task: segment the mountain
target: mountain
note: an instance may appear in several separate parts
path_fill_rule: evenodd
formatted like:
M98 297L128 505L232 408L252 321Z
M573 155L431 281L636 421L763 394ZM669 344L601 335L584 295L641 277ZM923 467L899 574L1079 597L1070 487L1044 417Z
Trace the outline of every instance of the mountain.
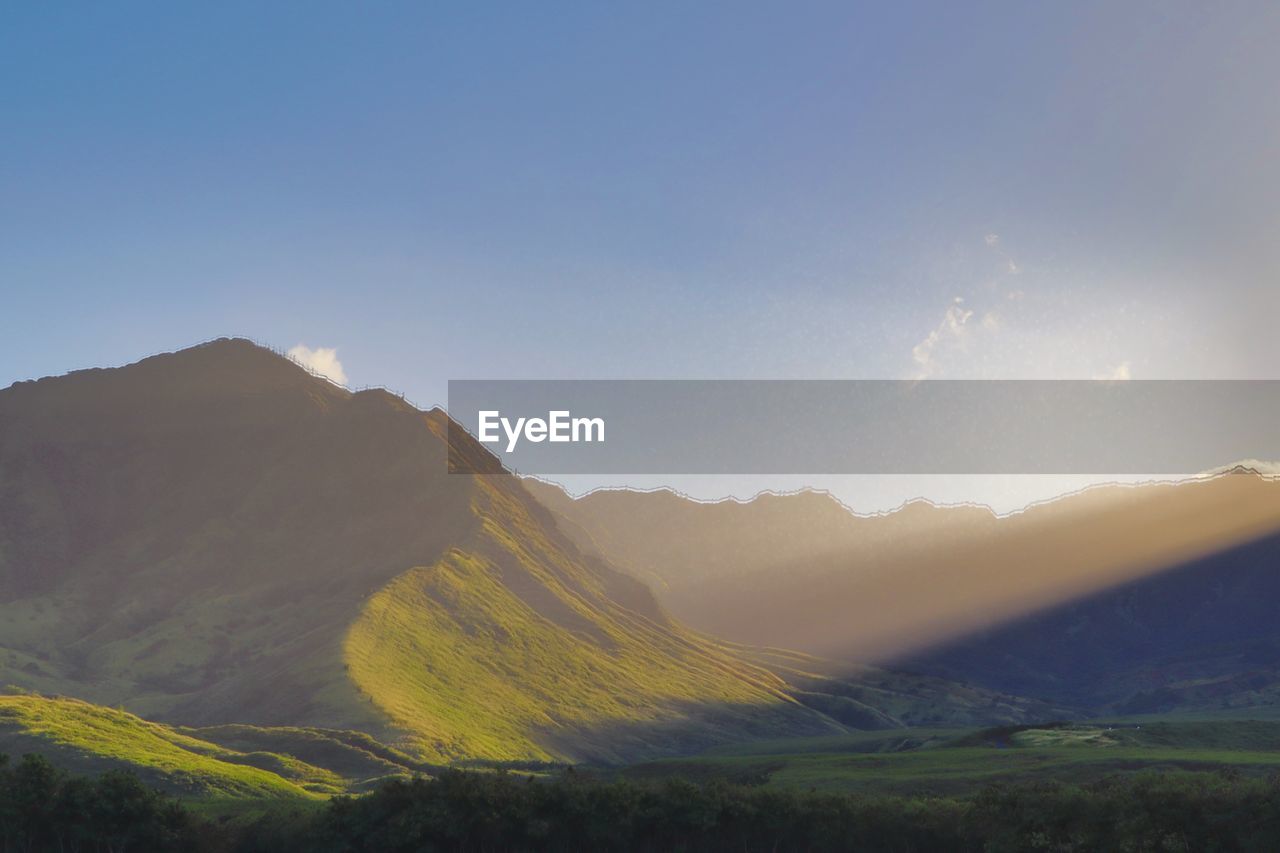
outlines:
M348 392L245 340L221 340L120 368L86 370L0 390L0 682L45 694L60 693L182 726L306 727L362 731L427 761L466 758L616 760L686 751L714 743L761 736L821 734L845 730L833 718L804 705L780 674L668 617L643 584L579 549L524 487L457 429L452 447L445 413L419 410L385 391ZM448 453L471 454L491 475L447 474Z
M918 501L881 516L856 516L822 494L766 495L749 502L700 503L666 492L599 491L574 500L553 484L530 482L531 490L562 519L562 527L585 551L602 555L639 577L654 578L663 605L692 626L744 643L794 648L813 654L892 665L1074 707L1112 710L1258 704L1280 694L1267 656L1280 645L1274 602L1280 589L1275 538L1280 532L1280 481L1244 469L1184 482L1093 488L1001 518L979 507L940 507Z
M921 670L1078 706L1087 705L1112 713L1144 714L1186 710L1238 711L1280 705L1280 535L1273 535L1200 558L1156 574L1037 612L1011 622L922 651L913 663Z
M794 647L779 634L769 633L776 618L746 622L734 608L721 608L719 598L744 582L751 584L798 573L806 577L879 563L898 565L911 554L939 552L992 534L998 518L983 507L939 507L920 501L883 515L857 516L825 492L803 491L783 495L764 493L751 500L694 501L669 490L637 491L623 489L597 490L575 500L555 483L526 478L526 488L559 517L562 528L586 551L607 556L614 565L650 583L671 613L709 631L740 641Z

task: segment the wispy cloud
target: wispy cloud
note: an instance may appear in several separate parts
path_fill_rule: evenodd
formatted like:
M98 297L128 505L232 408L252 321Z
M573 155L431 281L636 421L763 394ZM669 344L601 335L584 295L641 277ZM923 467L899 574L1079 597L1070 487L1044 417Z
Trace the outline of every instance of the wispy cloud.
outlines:
M337 356L336 348L319 347L314 349L300 343L289 350L287 354L291 359L312 372L340 385L347 385L347 376L343 367Z
M1001 267L985 285L975 288L979 299L981 315L974 313L977 309L968 307L963 296L954 297L939 324L921 341L912 348L911 355L915 368L915 379L925 379L938 375L956 355L967 351L969 339L975 335L992 336L1004 330L1008 305L1005 310L998 310L990 302L1002 294L1007 301L1019 301L1026 295L1022 289L1005 290L1006 279L1021 274L1021 267L1004 247L1000 235L993 232L985 234L983 241L986 247L1001 260Z
M940 324L928 334L929 335L912 349L912 357L918 368L917 378L927 378L937 370L937 351L963 339L966 335L967 325L975 312L964 307L962 298L957 296L947 310Z

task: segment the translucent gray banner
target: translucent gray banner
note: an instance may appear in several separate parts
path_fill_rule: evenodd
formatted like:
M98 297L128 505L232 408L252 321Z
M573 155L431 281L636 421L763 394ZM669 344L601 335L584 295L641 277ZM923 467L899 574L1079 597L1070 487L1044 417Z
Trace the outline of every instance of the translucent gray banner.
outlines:
M524 474L1193 474L1247 459L1280 458L1280 381L1055 381L619 380L451 380L447 405L453 421L492 455L478 453L470 442L451 441L450 471L491 474L502 467Z

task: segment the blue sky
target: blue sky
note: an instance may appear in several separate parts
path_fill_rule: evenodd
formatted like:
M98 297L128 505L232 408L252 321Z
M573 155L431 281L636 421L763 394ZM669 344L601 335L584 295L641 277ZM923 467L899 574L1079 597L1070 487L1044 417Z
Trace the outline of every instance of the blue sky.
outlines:
M734 3L720 4L8 4L0 19L0 383L133 359L221 335L246 335L275 346L333 347L351 385L387 385L426 405L443 400L446 379L486 377L1276 377L1280 208L1280 6L1258 3Z

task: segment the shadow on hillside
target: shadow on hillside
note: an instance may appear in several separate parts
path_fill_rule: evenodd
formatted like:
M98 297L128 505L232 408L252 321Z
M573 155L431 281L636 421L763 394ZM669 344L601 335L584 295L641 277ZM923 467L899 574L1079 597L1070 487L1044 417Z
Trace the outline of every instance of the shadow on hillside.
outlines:
M977 682L1000 690L1121 713L1162 713L1181 707L1227 709L1280 701L1280 533L1188 562L1155 575L1080 598L904 657L896 664L945 677Z
M718 745L777 738L840 735L848 730L828 718L798 703L779 700L768 704L717 702L674 701L667 703L667 715L660 719L636 720L611 719L585 725L546 727L534 733L534 739L550 752L577 763L613 765L645 760L691 755Z

